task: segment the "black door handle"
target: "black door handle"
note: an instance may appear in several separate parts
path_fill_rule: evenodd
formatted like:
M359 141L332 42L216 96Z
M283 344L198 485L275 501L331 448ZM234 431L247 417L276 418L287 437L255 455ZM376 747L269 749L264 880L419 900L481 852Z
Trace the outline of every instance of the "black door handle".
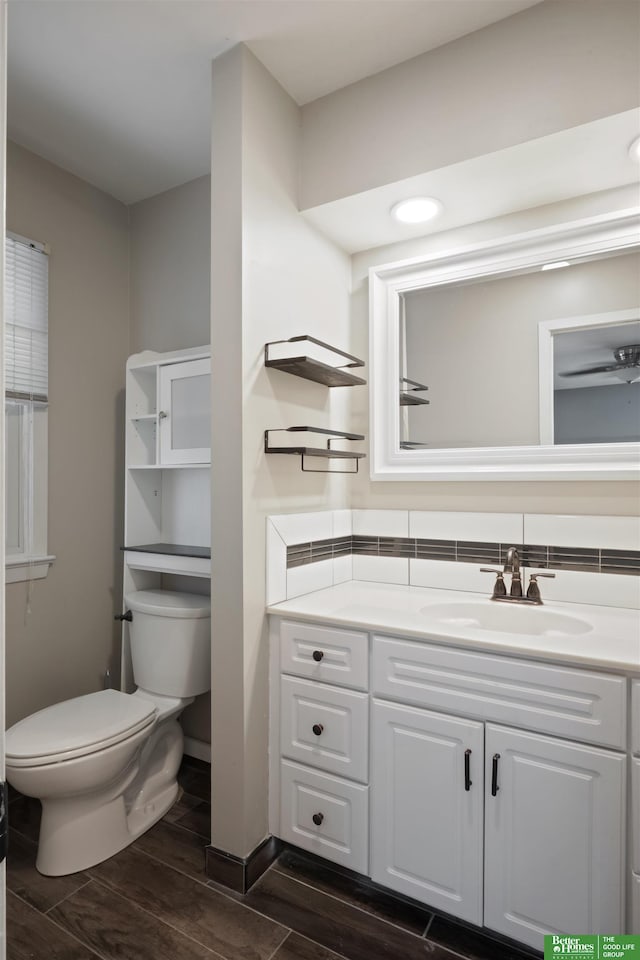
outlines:
M498 782L498 762L500 758L500 753L493 754L492 763L492 771L491 794L494 798L496 796L499 789Z
M469 791L472 784L470 777L470 757L472 752L469 748L465 750L464 759L465 791Z
M314 661L319 662L323 659L324 655L324 652L319 650L315 650L312 654Z
M324 819L324 815L321 813L315 813L312 817L313 822L316 826L320 826L322 823Z
M312 728L313 734L319 737L323 732L324 728L322 724L314 724Z

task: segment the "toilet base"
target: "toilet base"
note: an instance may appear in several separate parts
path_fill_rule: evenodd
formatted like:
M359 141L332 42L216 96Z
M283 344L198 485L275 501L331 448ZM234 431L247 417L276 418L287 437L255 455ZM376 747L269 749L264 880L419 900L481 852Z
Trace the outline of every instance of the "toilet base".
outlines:
M145 810L134 811L134 817L127 817L123 796L116 797L109 803L83 810L87 803L80 800L76 804L68 799L63 802L42 800L42 818L36 865L37 871L47 876L61 876L85 870L113 856L127 846L164 816L178 798L179 785L175 781L163 790Z
M177 799L180 791L176 778L183 752L183 735L177 720L170 720L162 723L155 729L141 750L139 758L110 789L91 794L42 799L42 818L36 863L37 871L48 876L62 876L87 869L117 854L163 817Z

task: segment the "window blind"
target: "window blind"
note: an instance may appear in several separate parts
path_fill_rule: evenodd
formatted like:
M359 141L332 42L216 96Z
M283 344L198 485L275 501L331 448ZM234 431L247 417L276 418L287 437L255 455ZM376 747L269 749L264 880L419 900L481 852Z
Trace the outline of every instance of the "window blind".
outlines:
M5 274L5 391L8 398L46 401L48 397L48 257L37 245L24 240L6 236Z

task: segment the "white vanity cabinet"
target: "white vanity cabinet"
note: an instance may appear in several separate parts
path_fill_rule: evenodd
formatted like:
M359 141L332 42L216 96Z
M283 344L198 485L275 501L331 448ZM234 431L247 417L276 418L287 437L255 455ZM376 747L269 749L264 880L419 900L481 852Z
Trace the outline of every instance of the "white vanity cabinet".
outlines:
M280 626L278 641L278 698L280 722L277 734L279 763L280 807L274 832L282 839L360 873L368 874L369 799L368 794L369 750L369 698L366 692L368 684L368 639L365 633L285 621Z
M373 635L372 646L373 737L372 742L372 879L465 920L480 924L542 950L544 933L623 931L624 920L625 801L626 687L625 678L439 645ZM381 697L400 699L425 708L436 707L467 717L441 716L429 710L388 705ZM412 737L412 764L400 763L396 755L406 737ZM449 766L443 764L456 724L469 724L455 749L448 749ZM420 855L406 861L408 837ZM406 793L417 794L408 806ZM592 741L587 746L569 739Z
M631 860L630 907L630 927L629 932L640 936L640 680L632 682L631 734L632 766L631 789L631 806L630 821L632 854Z
M640 681L633 682L632 711L628 711L629 680L623 676L427 641L360 632L341 627L273 620L274 731L272 735L272 774L276 799L271 831L289 842L364 874L379 884L429 906L542 950L544 934L640 933ZM627 832L629 765L632 832Z
M585 930L602 933L623 928L624 796L626 758L620 754L492 724L485 724L373 700L371 879L460 918L484 926L540 949L544 933Z

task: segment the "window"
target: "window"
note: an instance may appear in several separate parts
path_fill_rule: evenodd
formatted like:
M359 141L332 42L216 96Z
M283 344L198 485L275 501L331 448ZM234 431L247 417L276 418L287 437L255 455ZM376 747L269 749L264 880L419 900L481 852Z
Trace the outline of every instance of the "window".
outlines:
M48 257L43 245L9 234L6 239L5 272L5 453L6 477L6 581L11 582L45 577L53 557L47 556L47 448L48 418Z

